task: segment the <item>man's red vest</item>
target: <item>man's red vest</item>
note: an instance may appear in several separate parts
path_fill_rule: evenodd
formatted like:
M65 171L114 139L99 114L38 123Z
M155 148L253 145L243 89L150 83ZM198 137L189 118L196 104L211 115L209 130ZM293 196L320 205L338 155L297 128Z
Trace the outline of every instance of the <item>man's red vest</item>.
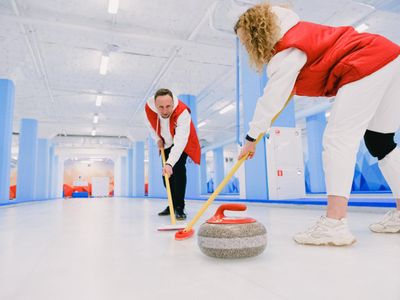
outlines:
M305 65L301 70L295 84L294 92L296 95L311 96L335 96L339 88L346 84L360 79L376 71L395 59L400 55L400 47L380 35L365 33L358 33L351 27L332 27L306 22L300 22L290 29L275 46L276 53L288 48L294 47L299 49L306 53L307 57L307 61Z
M190 131L187 144L184 151L196 164L200 164L201 156L201 151L199 142L195 128L193 123L191 120L190 127ZM191 111L182 101L178 100L178 104L173 112L170 117L170 132L173 138L175 134L175 129L177 125L177 120L181 113L186 110ZM160 138L163 139L161 136L161 131L158 114L151 109L146 102L145 108L146 114L149 121L152 127Z

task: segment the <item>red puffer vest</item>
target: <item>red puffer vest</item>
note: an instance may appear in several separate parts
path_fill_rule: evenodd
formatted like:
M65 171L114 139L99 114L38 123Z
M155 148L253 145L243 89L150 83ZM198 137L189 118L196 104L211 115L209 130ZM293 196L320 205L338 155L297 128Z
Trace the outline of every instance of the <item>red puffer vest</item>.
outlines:
M400 47L396 44L379 35L356 32L353 27L332 27L306 22L299 22L287 32L275 46L276 53L288 48L294 47L299 49L306 53L307 57L307 61L305 65L301 70L295 84L294 92L296 95L311 96L335 96L339 88L346 84L360 79L378 70L396 58L400 55Z
M199 142L195 128L192 120L190 126L190 131L187 144L184 151L196 164L200 164L201 156L201 151ZM173 138L175 134L175 129L177 125L177 120L181 113L186 110L191 111L182 101L178 100L178 104L173 112L170 117L170 132ZM158 114L151 109L147 103L146 103L145 107L145 111L148 119L152 127L160 138L162 139L161 134L161 129L159 125L159 121Z

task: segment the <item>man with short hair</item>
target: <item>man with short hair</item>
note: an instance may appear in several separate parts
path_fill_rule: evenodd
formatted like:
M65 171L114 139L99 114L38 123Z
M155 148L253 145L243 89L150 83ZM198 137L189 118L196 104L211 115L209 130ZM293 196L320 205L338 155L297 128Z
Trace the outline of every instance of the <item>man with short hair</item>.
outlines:
M165 148L166 164L163 168L163 174L169 175L173 204L177 220L182 220L186 219L186 215L184 211L185 205L185 195L187 178L186 177L186 162L188 155L196 164L200 164L201 151L199 142L195 128L190 115L190 110L184 103L174 96L170 90L166 89L159 89L152 98L148 100L145 106L146 115L153 138L157 141L157 144L160 149ZM158 214L163 216L171 214L168 207ZM163 176L164 187L165 185L165 180Z

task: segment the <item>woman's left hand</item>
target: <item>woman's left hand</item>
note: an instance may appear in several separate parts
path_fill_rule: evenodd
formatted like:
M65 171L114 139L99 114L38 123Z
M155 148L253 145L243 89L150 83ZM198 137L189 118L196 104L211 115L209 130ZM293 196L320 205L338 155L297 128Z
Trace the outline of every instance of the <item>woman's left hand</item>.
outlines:
M248 159L254 158L252 157L254 156L256 149L256 143L254 142L246 141L245 145L242 148L240 153L238 157L238 161L239 160L245 156L246 156L247 152L249 154L247 158Z

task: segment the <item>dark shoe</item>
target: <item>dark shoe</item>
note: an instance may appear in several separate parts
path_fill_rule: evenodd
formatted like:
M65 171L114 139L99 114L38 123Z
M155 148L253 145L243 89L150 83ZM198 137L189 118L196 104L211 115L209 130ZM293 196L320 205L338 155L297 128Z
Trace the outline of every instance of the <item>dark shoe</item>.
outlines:
M167 206L164 210L158 213L159 216L166 216L170 215L170 213L169 206Z
M183 210L178 210L178 208L175 212L176 218L176 220L185 220L187 217Z

